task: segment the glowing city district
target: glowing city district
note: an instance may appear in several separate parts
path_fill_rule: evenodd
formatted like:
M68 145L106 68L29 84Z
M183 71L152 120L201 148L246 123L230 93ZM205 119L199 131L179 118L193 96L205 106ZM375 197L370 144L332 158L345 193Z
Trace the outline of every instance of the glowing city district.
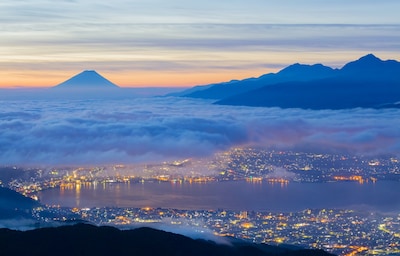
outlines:
M79 194L80 189L123 184L161 184L170 183L172 187L184 184L223 184L227 182L243 182L255 184L275 184L283 187L298 183L329 183L346 182L358 187L388 181L398 181L400 173L400 160L390 155L375 157L340 154L301 152L254 148L236 148L229 151L216 154L213 158L179 160L157 164L121 165L71 168L25 169L15 166L2 167L2 176L11 172L15 174L28 172L30 177L14 175L19 178L0 177L2 185L38 200L38 193L48 190L73 191ZM386 255L400 253L400 214L396 212L392 214L351 209L307 209L287 212L221 209L184 209L145 207L65 207L58 205L46 205L34 209L33 216L42 223L51 222L63 222L86 221L99 225L111 225L128 228L136 226L162 224L179 230L188 227L194 228L199 234L208 233L218 236L239 238L258 243L279 244L290 244L310 248L319 248L340 255Z

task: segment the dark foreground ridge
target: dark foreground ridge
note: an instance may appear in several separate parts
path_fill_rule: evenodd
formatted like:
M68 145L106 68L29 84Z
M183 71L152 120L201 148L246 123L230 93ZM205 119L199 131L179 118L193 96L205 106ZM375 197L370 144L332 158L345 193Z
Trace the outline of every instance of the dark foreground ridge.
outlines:
M233 243L233 245L221 245L210 241L200 240L195 240L184 236L171 233L150 228L141 228L123 231L110 227L98 227L86 224L78 224L73 226L66 226L55 228L46 228L27 231L17 231L6 229L0 229L0 246L2 255L114 255L205 255L209 256L214 255L244 255L248 256L255 255L273 256L320 255L332 255L320 250L299 250L295 251L278 247L265 245L257 245L241 242Z

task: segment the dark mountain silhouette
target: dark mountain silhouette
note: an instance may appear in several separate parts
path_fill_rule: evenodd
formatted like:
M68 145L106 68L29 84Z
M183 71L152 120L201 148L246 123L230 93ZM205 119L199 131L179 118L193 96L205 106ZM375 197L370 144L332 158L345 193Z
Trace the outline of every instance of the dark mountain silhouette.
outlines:
M39 203L38 202L31 199L22 195L17 192L7 188L1 187L0 188L0 209L20 209L24 210L27 209L31 209L31 208L39 205Z
M93 70L86 70L76 75L62 83L47 90L43 93L43 97L55 99L112 99L131 98L135 97L134 91L125 88L123 89L108 80L95 71Z
M123 231L110 227L97 227L85 224L79 224L72 226L66 226L55 228L45 228L22 232L5 229L0 229L0 244L2 255L104 255L206 255L266 255L282 256L299 255L332 255L320 250L300 250L296 251L273 246L261 245L256 245L248 243L235 243L231 246L227 245L221 245L210 241L200 240L194 240L184 236L149 228L141 228Z
M324 78L333 76L336 74L337 70L331 68L323 65L321 64L307 65L296 63L285 68L276 74L286 79L284 80L293 81L307 81L311 80Z
M195 87L184 91L178 94L175 93L173 96L181 96L197 98L216 99L221 99L229 97L260 88L267 85L292 81L307 81L334 76L336 74L336 70L321 64L307 65L296 63L286 68L275 74L273 73L263 75L258 78L250 78L242 80L233 80L229 82Z
M130 97L134 96L131 91L127 90L123 90L118 86L108 80L95 71L93 70L85 70L62 83L51 88L46 91L43 96L52 98L69 99L117 99Z
M39 206L39 203L14 191L4 187L0 187L0 220L3 219L27 218L31 218L30 212L33 207Z
M367 79L371 79L377 81L400 81L400 75L399 71L400 67L400 63L394 60L389 60L383 61L372 54L367 55L362 57L358 60L351 62L347 63L340 71L340 76L345 77L351 78L359 80Z
M362 108L379 108L396 107L395 102L400 101L400 88L398 82L385 82L381 85L377 85L375 81L350 81L343 79L338 78L334 79L319 80L308 82L292 82L268 86L242 94L215 102L221 105L236 105L266 107L296 108L311 109L339 109Z
M343 109L360 107L365 108L391 108L400 106L400 63L394 60L383 61L371 54L369 54L356 61L350 62L340 69L332 69L319 64L311 66L307 65L295 64L288 67L276 74L268 74L256 79L251 80L254 85L250 85L246 80L236 82L235 86L230 87L214 86L202 91L193 92L185 96L189 97L212 98L221 99L215 104L271 107L317 109ZM229 90L227 98L219 90Z
M76 75L62 83L53 88L62 89L103 89L118 88L118 86L108 80L93 70L86 70Z

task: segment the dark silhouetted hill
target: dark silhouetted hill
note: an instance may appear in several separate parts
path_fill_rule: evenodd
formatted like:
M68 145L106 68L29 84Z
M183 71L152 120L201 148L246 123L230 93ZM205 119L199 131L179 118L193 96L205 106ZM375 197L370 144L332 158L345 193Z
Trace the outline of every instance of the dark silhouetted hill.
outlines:
M30 212L33 207L39 206L39 203L12 190L0 186L0 220L3 219L27 218L31 218Z
M265 107L297 108L310 109L338 109L361 108L374 108L399 107L395 103L400 101L400 87L398 82L392 81L386 81L379 85L372 81L352 81L336 78L337 79L320 80L309 82L297 82L278 84L262 88L216 102L216 104L227 105L235 105Z
M362 107L363 108L397 108L400 104L400 63L394 60L383 61L372 54L368 54L355 61L350 62L340 69L333 69L320 64L312 65L293 64L277 73L266 74L258 78L250 78L239 81L235 80L229 82L204 86L198 86L184 91L174 96L180 96L197 98L214 99L218 100L215 104L272 107L314 109L341 109Z
M308 250L290 251L278 247L266 246L268 253L260 246L255 246L251 244L241 244L229 246L217 244L213 242L202 240L194 240L184 236L153 229L149 228L142 228L131 230L123 231L110 227L97 227L85 224L79 224L72 226L66 226L55 228L45 228L22 232L5 229L0 229L0 246L2 255L94 255L98 256L105 255L133 255L137 256L144 255L205 255L209 256L214 255L244 255L248 256L255 255L288 255L331 255L319 250Z
M30 209L40 204L36 201L35 201L30 198L24 196L15 191L8 189L9 188L0 187L0 209Z
M362 80L387 81L400 81L400 63L394 60L388 60L384 61L378 58L372 54L367 55L362 57L358 60L351 62L347 63L340 71L340 77L346 77L350 79Z
M325 78L302 81L298 80L289 82L270 84L259 88L219 100L215 104L230 105L272 107L314 109L331 109L366 108L381 108L398 107L400 100L400 63L393 60L383 61L371 54L369 54L356 61L348 63L342 69L333 71L333 75Z
M203 86L198 86L184 91L178 94L174 94L174 96L181 96L197 98L214 99L222 99L243 93L268 85L292 81L306 81L334 76L337 70L319 64L311 65L305 65L296 63L286 68L275 74L274 73L266 74L257 78L250 78L242 80L234 80L229 82Z

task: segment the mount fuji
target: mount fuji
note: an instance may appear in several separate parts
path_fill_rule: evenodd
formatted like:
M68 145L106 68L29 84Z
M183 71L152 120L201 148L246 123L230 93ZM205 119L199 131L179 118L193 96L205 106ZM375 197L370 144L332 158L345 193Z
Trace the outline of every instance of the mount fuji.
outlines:
M102 76L100 74L93 70L86 70L82 72L63 82L54 87L54 88L65 89L74 89L95 90L112 89L119 88L118 86Z
M54 99L112 99L129 98L136 97L135 92L127 88L122 88L107 79L94 70L85 70L78 74L57 85L52 87L46 92L45 97L50 97Z

